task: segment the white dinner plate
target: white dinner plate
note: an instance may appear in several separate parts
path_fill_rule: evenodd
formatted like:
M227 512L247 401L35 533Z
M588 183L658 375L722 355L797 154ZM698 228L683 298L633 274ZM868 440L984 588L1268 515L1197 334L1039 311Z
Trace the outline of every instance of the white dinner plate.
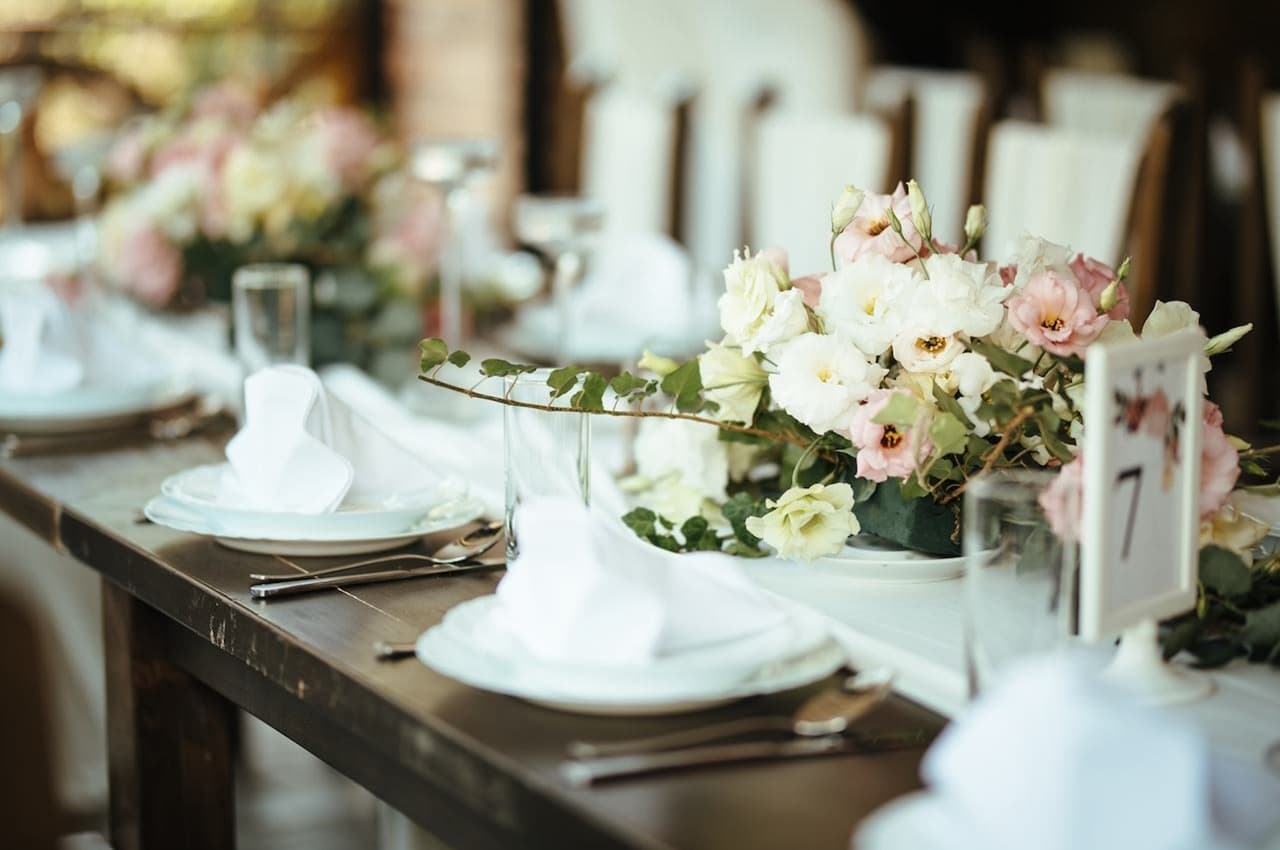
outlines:
M101 430L126 426L142 420L158 412L191 402L195 395L189 387L171 382L141 382L116 385L89 385L49 395L22 394L0 391L0 430L22 434L62 434Z
M420 661L439 672L474 687L514 696L548 707L585 714L642 716L679 713L704 709L754 695L788 690L825 678L846 662L845 652L830 635L821 617L797 606L788 606L788 621L781 627L790 630L784 641L767 634L671 657L649 665L575 665L541 660L514 646L499 652L499 644L484 640L478 630L490 623L489 616L498 603L496 596L486 596L458 605L445 619L420 637L416 649ZM753 646L760 650L753 659L750 651Z
M340 533L320 534L310 537L279 537L256 527L252 530L243 529L232 523L214 521L162 495L152 499L144 508L144 516L157 524L183 531L214 537L221 544L244 552L302 557L340 556L381 552L405 546L428 534L462 526L481 517L484 511L483 503L471 497L463 497L453 502L439 506L430 513L392 532L351 536L344 536Z
M811 572L863 582L892 583L918 583L942 581L960 577L964 574L965 560L963 556L941 557L907 550L870 535L859 535L852 538L839 554L817 559L803 567Z
M453 478L442 479L438 484L411 491L373 495L357 503L349 497L336 511L325 513L303 513L261 510L244 506L244 496L236 492L232 467L226 462L195 467L168 477L161 485L161 494L184 509L216 525L236 528L238 537L254 537L274 540L365 539L401 533L423 518L434 519L436 510L452 515L454 504L467 496L465 484Z

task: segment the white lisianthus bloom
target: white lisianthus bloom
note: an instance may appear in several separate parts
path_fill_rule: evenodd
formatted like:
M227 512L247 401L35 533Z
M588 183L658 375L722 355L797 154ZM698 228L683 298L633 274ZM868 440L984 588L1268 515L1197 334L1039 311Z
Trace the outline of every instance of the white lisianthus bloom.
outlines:
M875 357L886 352L902 325L903 313L899 306L908 301L913 291L919 284L917 272L910 266L893 262L880 254L866 254L823 279L817 313L823 320L828 331L849 340L868 356Z
M1020 445L1024 448L1030 451L1033 461L1039 466L1046 466L1053 457L1045 445L1043 438L1038 435L1030 435L1024 434L1019 440Z
M1019 289L1033 276L1045 271L1052 271L1070 275L1070 261L1073 255L1071 248L1025 233L1020 239L1014 261L1017 269L1012 288Z
M1003 301L1012 293L1002 282L998 273L985 263L969 262L954 254L934 254L923 261L929 278L915 288L910 299L910 315L912 320L945 334L963 333L971 337L987 336L997 329L1005 315Z
M860 525L852 510L854 502L852 488L845 482L827 485L817 484L807 488L792 487L777 500L767 501L768 513L760 517L751 517L746 520L747 529L771 547L783 558L808 561L839 552L849 536L860 531Z
M964 351L964 344L953 334L942 333L935 330L911 327L902 331L893 339L892 348L894 358L909 372L934 374L947 370L958 355Z
M1040 355L1041 349L1028 341L1025 335L1010 323L1006 315L999 326L986 338L987 342L996 346L1001 349L1033 361ZM1117 323L1113 322L1106 325L1109 327Z
M1157 301L1142 328L1141 339L1148 340L1164 337L1183 330L1196 330L1207 344L1208 340L1207 333L1200 323L1200 314L1183 301L1162 302ZM1200 388L1202 395L1207 395L1207 380L1203 377L1213 368L1209 356L1202 352L1199 359L1201 377Z
M708 350L699 357L699 370L705 398L720 405L714 416L720 420L750 424L769 378L754 357L744 356L740 349L708 342Z
M233 242L243 243L249 240L260 222L272 208L282 203L287 193L287 168L274 157L249 145L239 145L229 154L223 170L223 189L228 220L228 234Z
M714 512L714 503L710 502L703 493L687 484L678 473L670 473L654 481L636 477L622 482L624 488L632 490L631 499L635 506L646 508L677 525L695 516L710 517Z
M148 220L155 222L159 229L175 243L180 244L187 242L194 236L197 227L196 212L200 195L204 190L207 173L203 167L192 163L172 165L144 183L131 201L136 211Z
M635 443L637 474L632 482L641 488L637 501L676 523L700 513L705 501L722 502L727 498L726 490L729 474L728 444L718 439L718 430L708 425L673 419L643 419Z
M834 336L806 332L783 347L776 362L777 373L770 376L769 385L775 401L787 412L819 433L845 429L855 407L870 394L885 376L886 370L877 364L869 361L858 349Z
M1107 323L1097 338L1096 343L1110 345L1123 344L1137 341L1138 337L1128 319L1114 320Z
M958 396L957 402L967 417L971 426L972 433L981 438L989 436L991 432L991 423L977 413L982 401L981 396Z
M754 339L771 315L777 295L791 285L786 271L762 250L753 257L736 251L734 261L724 270L725 290L718 302L721 326L731 343L738 344Z
M939 386L948 394L955 393L955 381L950 371L935 373L922 372L918 373L904 370L899 370L896 375L888 379L888 385L893 388L900 389L910 393L925 403L933 407L937 406L933 394L933 388L935 384Z
M979 397L1001 379L986 358L976 352L966 351L956 356L952 362L949 370L956 380L956 388L962 396Z
M767 354L774 348L809 330L809 316L800 290L792 288L775 295L770 311L753 336L742 341L743 352L759 352Z

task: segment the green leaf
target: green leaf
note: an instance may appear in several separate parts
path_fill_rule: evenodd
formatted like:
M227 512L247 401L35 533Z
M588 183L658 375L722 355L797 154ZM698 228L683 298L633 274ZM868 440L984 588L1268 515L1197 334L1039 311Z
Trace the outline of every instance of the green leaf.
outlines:
M638 536L646 540L656 532L658 516L655 512L647 508L637 507L622 516L622 522Z
M758 545L754 546L749 545L738 540L733 540L723 549L726 553L737 557L756 558L762 558L768 554L761 550Z
M1031 361L1006 351L994 345L978 340L970 340L970 348L987 359L995 369L1013 377L1020 377L1030 370L1033 365Z
M427 372L444 363L448 359L449 351L447 344L441 339L437 338L422 339L419 344L421 351L421 358L420 367L422 372Z
M603 376L593 372L588 372L583 382L582 388L571 397L570 403L573 408L583 410L604 410L603 397L608 385Z
M1274 602L1270 606L1248 612L1246 616L1246 622L1240 633L1241 640L1253 650L1272 648L1280 641L1280 602Z
M910 477L900 481L900 493L903 498L907 500L918 500L924 497L927 493L925 488L914 474Z
M1239 656L1241 651L1240 647L1234 640L1226 639L1206 639L1195 641L1187 650L1197 657L1193 666L1202 669L1214 669L1225 665Z
M746 492L740 492L733 495L722 507L722 512L733 530L736 539L743 544L753 548L759 545L759 538L746 529L746 520L751 517L763 516L768 510L763 500L756 499Z
M935 382L932 386L932 391L934 399L940 409L954 417L962 423L969 421L969 418L956 399L950 394L946 392Z
M1068 463L1073 460L1075 456L1062 440L1058 436L1056 432L1052 430L1040 429L1040 435L1044 442L1045 448L1058 460L1063 463Z
M524 364L516 364L497 358L488 358L481 362L481 374L490 377L503 377L531 373L537 370L536 366Z
M888 402L871 420L877 424L893 426L900 431L906 431L913 427L919 412L920 402L915 396L905 392L896 392L890 395Z
M458 350L450 353L447 360L452 365L459 368L466 366L472 359L470 354L464 351Z
M961 554L957 533L958 525L958 510L952 505L942 505L930 497L904 498L902 489L891 480L878 485L870 498L854 507L854 512L862 526L863 530L913 550L943 556L953 556Z
M1199 575L1201 583L1207 588L1219 595L1228 598L1240 597L1248 594L1252 585L1252 578L1249 568L1240 557L1228 549L1213 544L1202 548L1199 554Z
M581 367L573 366L566 366L555 369L551 372L546 382L548 387L552 390L551 399L559 398L577 387L579 376L586 370Z
M662 391L673 398L679 411L689 413L700 409L702 400L701 393L702 386L698 360L694 359L683 364L663 378L661 382Z
M935 457L961 452L967 444L968 430L964 423L966 420L957 417L946 411L942 411L933 417L929 427L929 437L933 444Z
M649 382L628 372L624 371L609 382L609 386L616 395L623 397L631 395L645 389Z
M681 526L681 536L685 539L685 551L719 551L721 547L721 541L706 519L701 516L695 516L686 520Z
M1173 658L1181 651L1189 649L1199 634L1201 626L1199 619L1193 616L1188 616L1166 628L1162 627L1160 638L1163 658L1167 661Z

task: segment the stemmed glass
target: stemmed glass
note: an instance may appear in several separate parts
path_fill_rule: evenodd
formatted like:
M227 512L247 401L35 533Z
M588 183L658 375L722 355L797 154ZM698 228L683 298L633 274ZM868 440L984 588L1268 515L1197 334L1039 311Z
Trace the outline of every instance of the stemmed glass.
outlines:
M410 171L414 177L440 190L445 198L446 234L439 263L442 336L452 349L464 343L463 318L463 287L465 270L463 264L462 216L470 201L471 184L475 178L493 170L498 161L498 146L496 140L483 138L426 140L414 146L410 159Z
M77 224L76 229L77 264L84 275L90 273L96 251L96 233L94 227L94 215L97 211L102 184L103 167L113 142L112 134L101 131L64 146L54 152L54 165L59 174L71 187Z
M595 200L587 197L522 195L516 199L513 214L513 230L517 240L542 252L549 260L553 268L552 293L559 321L558 348L559 359L563 362L569 359L572 349L569 342L573 328L570 294L583 276L591 240L601 229L604 219L603 207Z
M8 227L16 227L22 223L23 176L22 169L22 130L30 108L43 85L43 74L38 68L27 66L0 69L0 165L3 169L5 184L5 220Z

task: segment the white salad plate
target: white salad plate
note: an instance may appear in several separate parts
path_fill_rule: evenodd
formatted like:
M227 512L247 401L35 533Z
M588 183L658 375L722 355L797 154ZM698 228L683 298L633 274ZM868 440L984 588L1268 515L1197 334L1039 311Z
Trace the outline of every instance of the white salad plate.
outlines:
M840 553L815 560L804 567L810 572L863 582L894 583L918 583L942 581L962 577L965 567L964 556L940 557L908 550L870 535L853 536Z
M189 387L169 381L113 384L91 384L48 395L16 393L0 390L0 430L23 434L65 434L122 427L142 420L156 413L190 402L195 396Z
M425 632L417 642L417 658L438 672L474 687L521 698L546 707L584 714L626 716L674 714L704 709L752 696L798 688L828 676L844 664L847 657L820 616L797 606L786 605L787 617L778 627L741 640L730 641L672 656L644 665L573 664L546 660L533 655L501 626L497 596L484 596L452 608L442 623Z
M381 552L405 546L428 534L462 526L481 517L484 511L483 504L475 498L464 496L439 504L393 530L376 533L344 531L341 526L328 529L316 524L309 534L299 536L291 530L272 533L270 523L281 514L264 513L247 526L232 518L213 518L161 494L144 507L144 515L154 523L178 530L214 537L219 543L233 549L252 553L304 557L340 556ZM324 514L318 516L333 517L337 514Z

